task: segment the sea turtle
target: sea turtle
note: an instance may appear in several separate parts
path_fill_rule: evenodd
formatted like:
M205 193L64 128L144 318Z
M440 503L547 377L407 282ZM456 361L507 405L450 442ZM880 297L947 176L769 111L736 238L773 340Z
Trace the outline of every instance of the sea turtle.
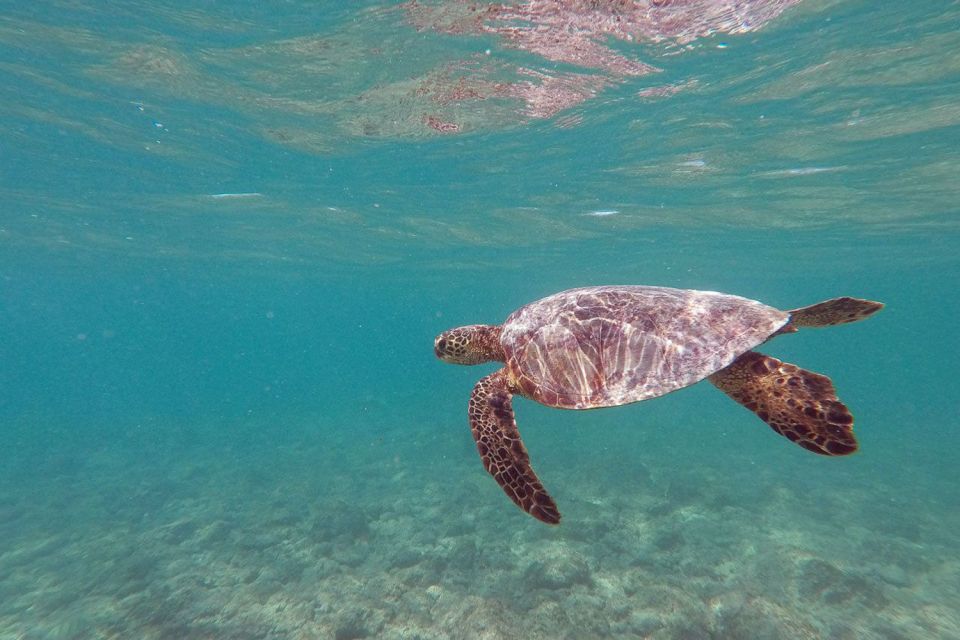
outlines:
M822 327L861 320L882 308L884 304L845 296L785 312L749 299L722 293L649 286L598 286L566 290L526 305L513 312L502 325L469 325L445 331L435 338L435 355L446 362L468 365L500 360L506 366L476 383L469 401L469 422L484 466L518 507L545 523L557 524L561 518L558 509L532 469L514 419L512 396L518 394L554 408L589 409L621 405L660 396L706 379L753 412L776 431L810 451L826 455L848 455L857 449L851 413L837 398L831 379L751 350L773 336L806 327Z

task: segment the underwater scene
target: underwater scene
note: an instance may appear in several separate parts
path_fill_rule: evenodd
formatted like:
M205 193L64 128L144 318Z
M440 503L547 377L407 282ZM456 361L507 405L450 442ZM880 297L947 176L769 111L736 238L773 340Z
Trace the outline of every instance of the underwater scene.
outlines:
M467 0L223 2L53 0L3 4L0 28L0 640L386 639L960 640L960 338L960 2L836 0Z

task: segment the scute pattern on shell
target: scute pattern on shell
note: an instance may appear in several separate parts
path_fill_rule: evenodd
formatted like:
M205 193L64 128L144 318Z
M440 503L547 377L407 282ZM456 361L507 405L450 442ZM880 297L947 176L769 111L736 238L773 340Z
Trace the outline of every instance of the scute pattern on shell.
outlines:
M722 293L643 286L609 286L575 289L558 293L520 308L506 319L501 336L509 374L523 394L549 406L579 409L619 405L656 397L689 385L730 364L737 356L759 345L789 321L789 314L755 301Z

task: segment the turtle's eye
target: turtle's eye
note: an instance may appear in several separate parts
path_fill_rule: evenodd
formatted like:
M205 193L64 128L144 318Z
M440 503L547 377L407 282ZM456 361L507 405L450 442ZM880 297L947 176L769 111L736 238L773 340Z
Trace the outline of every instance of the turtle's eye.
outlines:
M436 357L445 361L450 361L451 353L456 347L456 342L450 338L447 331L439 335L435 340L434 349Z

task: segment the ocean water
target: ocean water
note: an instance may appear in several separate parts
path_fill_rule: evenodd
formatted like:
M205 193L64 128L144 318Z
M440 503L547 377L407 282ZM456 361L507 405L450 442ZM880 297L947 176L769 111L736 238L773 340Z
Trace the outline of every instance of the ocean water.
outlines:
M523 1L507 5L458 2L213 2L3 2L0 24L0 639L555 639L960 639L960 522L957 322L960 306L960 2L927 0L909 3L819 0ZM482 467L466 421L473 383L499 366L455 367L434 358L433 337L453 325L502 322L513 309L559 290L596 284L646 284L730 292L788 310L842 294L884 301L887 308L865 322L780 336L763 351L831 377L855 417L860 451L851 457L821 458L788 442L705 382L644 403L593 411L560 411L517 397L513 407L534 467L565 517L552 528L516 509Z

